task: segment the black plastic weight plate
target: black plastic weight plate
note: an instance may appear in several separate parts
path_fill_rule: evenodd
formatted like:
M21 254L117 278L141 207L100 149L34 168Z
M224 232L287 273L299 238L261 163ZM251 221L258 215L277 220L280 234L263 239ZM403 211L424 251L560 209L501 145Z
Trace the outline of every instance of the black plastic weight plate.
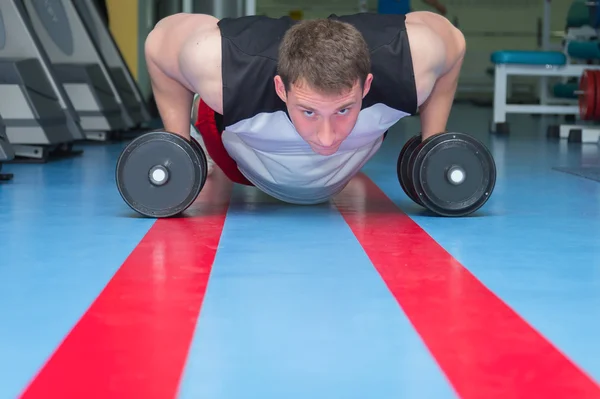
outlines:
M190 137L190 140L191 142L194 146L197 151L201 153L201 157L205 159L206 159L206 156L203 149L199 143L194 137ZM205 170L206 172L206 167Z
M156 131L145 134L133 140L122 152L117 163L116 176L117 186L123 199L132 209L145 216L150 217L162 218L174 216L181 213L193 203L199 194L205 183L207 174L207 163L205 155L201 148L196 148L196 144L186 140L178 135L161 131Z
M194 137L190 137L190 140L197 152L201 159L202 171L202 186L203 186L208 176L208 163L206 155L204 151L204 150L199 143Z
M410 159L414 152L421 142L421 135L415 135L408 140L403 147L398 157L397 166L397 173L399 182L402 188L409 198L413 200L416 204L422 205L422 204L417 195L412 182L412 175L410 165Z
M412 174L413 183L418 196L425 207L441 216L464 216L474 212L486 203L490 197L495 186L496 176L496 168L494 160L488 149L481 143L472 137L462 133L444 133L427 138L420 146L414 154L414 162Z

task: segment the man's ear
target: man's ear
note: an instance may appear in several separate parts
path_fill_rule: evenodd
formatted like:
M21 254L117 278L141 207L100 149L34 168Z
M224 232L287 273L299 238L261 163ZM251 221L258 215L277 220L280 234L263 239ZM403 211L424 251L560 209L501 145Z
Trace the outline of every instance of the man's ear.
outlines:
M373 79L373 75L370 73L369 73L366 78L364 83L363 94L363 98L367 95L370 90L372 81Z
M283 102L286 102L287 98L287 95L284 83L283 84L282 78L278 75L277 74L274 78L275 90L278 95Z

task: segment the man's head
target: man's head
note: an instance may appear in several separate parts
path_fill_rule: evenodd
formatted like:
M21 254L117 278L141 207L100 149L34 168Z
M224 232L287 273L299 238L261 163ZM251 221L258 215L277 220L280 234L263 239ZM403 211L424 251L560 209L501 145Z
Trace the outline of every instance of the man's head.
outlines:
M278 74L275 78L275 87L279 96L286 104L292 121L298 132L317 154L328 155L335 153L354 127L360 111L363 97L369 92L372 79L369 49L360 32L350 24L330 19L300 21L287 31L282 41L279 52Z

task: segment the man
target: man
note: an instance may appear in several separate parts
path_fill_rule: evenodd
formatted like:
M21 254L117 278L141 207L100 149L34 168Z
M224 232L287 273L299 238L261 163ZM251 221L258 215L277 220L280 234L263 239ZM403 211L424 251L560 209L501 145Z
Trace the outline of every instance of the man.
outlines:
M445 131L466 47L463 35L444 17L428 12L416 12L406 15L360 14L297 22L286 17L278 19L256 16L219 20L207 15L176 14L161 20L147 38L145 47L148 68L157 105L166 130L189 138L190 111L196 92L200 98L197 127L214 162L235 182L253 185L279 200L299 204L323 203L342 190L349 181L378 150L388 129L400 119L419 111L423 138Z

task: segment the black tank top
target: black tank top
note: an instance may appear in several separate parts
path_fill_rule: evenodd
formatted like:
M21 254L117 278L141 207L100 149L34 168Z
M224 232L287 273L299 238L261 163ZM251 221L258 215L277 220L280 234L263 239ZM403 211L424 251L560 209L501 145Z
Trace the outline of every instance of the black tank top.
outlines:
M251 118L260 113L286 112L285 103L280 99L275 91L273 79L277 72L278 51L280 43L286 31L296 22L289 17L273 18L262 16L250 16L238 18L225 18L218 22L222 37L223 120L224 127L230 126L240 121ZM362 105L363 109L376 104L381 104L412 115L417 111L417 96L411 54L405 24L405 15L360 13L346 16L331 15L327 17L352 24L361 32L370 50L373 79L370 91L364 99Z

